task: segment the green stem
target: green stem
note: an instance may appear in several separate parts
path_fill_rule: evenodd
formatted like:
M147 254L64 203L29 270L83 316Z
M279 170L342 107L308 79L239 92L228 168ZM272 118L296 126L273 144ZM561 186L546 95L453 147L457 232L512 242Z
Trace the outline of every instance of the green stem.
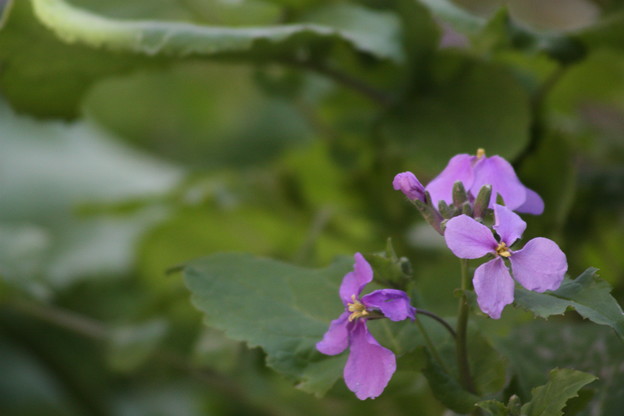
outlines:
M465 259L461 259L461 285L462 295L459 302L459 310L457 324L456 350L457 354L457 361L461 385L468 391L477 395L471 375L468 358L467 343L467 333L469 313L469 308L465 292L468 288L469 284L468 267L468 261Z
M447 321L437 315L433 313L423 309L415 308L416 316L419 314L427 316L435 320L442 325L443 325L453 338L456 338L456 334L454 330Z
M415 317L415 322L418 327L424 338L428 348L433 357L447 374L451 374L449 369L445 364L442 358L437 349L431 340L425 328L422 324L417 314Z

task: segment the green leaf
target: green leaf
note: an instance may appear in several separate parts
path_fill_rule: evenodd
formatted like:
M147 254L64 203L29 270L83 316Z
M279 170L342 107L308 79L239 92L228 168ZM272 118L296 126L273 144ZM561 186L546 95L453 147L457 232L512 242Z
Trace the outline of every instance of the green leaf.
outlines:
M570 322L534 320L514 329L510 336L498 345L509 359L514 375L513 385L517 387L516 391L525 402L529 400L531 388L547 383L547 373L554 368L572 368L597 375L601 378L586 389L582 390L579 398L572 399L566 408L566 415L571 409L576 411L590 398L589 409L577 414L584 416L592 414L610 415L619 414L624 405L624 373L623 369L624 353L620 339L607 328L577 321ZM589 397L592 390L596 393Z
M331 321L339 316L343 307L338 295L338 286L342 277L352 266L352 259L338 262L324 270L310 270L267 259L257 258L247 254L233 253L223 253L189 262L184 269L185 279L191 292L194 305L204 313L208 325L224 331L229 338L246 342L250 347L260 346L267 354L267 364L296 383L300 389L318 394L326 392L341 375L346 355L327 357L316 351L315 344L321 340Z
M390 111L382 122L382 132L408 159L411 164L424 171L439 172L453 155L459 153L473 153L479 148L484 148L489 155L497 154L512 160L524 149L528 141L530 116L528 93L511 74L498 66L449 52L439 55L431 72L432 79L424 91L418 91Z
M515 291L515 304L534 313L537 317L546 318L552 315L561 315L569 308L573 308L582 316L597 324L610 326L623 341L624 339L624 313L620 306L610 293L611 289L610 284L596 276L597 269L589 268L574 280L566 278L558 290L544 293L537 293L518 287Z
M503 389L507 381L507 374L508 360L499 353L483 335L476 331L470 331L468 342L469 355L471 362L472 375L478 392L482 394L491 394L496 393Z
M63 0L31 0L38 19L68 43L79 42L98 48L104 48L117 51L129 51L149 55L161 54L174 56L205 55L249 51L261 42L274 43L283 43L298 35L326 38L338 38L349 42L354 48L380 58L400 61L401 57L395 48L388 48L387 37L395 35L393 30L388 31L388 27L376 37L359 29L353 30L353 19L369 18L368 22L381 26L373 13L357 7L341 7L341 16L327 25L307 24L299 24L264 27L242 28L200 26L185 23L150 21L128 21L106 18L71 6ZM350 28L346 30L335 30L336 25ZM392 18L386 14L385 19ZM390 23L386 19L383 23Z
M294 60L303 49L310 57L326 55L330 44L341 43L352 49L380 60L398 63L403 60L403 53L397 41L400 31L398 19L389 12L374 12L361 6L349 5L329 6L313 15L305 22L283 25L247 27L210 26L181 22L113 18L76 7L62 0L33 0L15 2L0 35L0 61L6 69L1 75L0 84L14 107L40 116L73 117L77 114L81 97L94 82L107 76L124 73L134 68L151 68L160 67L174 60L202 57L241 57L252 60L263 59L274 59L281 62Z
M65 44L39 23L33 14L30 1L13 1L4 15L5 23L0 29L0 63L4 69L0 72L0 87L13 108L40 116L71 118L77 114L80 98L94 81L102 77L122 73L136 66L149 67L157 63L154 59L126 54L105 54L85 46Z
M481 399L479 397L463 389L458 382L456 378L445 371L431 356L427 351L427 364L422 373L426 376L434 396L443 404L453 411L460 413L469 413L475 408L475 404Z
M571 369L554 369L549 374L549 379L547 384L536 388L532 390L532 400L522 406L521 413L522 416L559 416L564 415L562 411L569 399L576 397L579 390L584 386L596 380L598 378L587 373Z
M484 416L508 416L509 412L506 406L502 403L496 400L489 400L485 401L481 401L475 405L481 409Z
M453 25L454 29L464 33L474 33L479 31L487 22L485 18L477 16L460 7L450 0L420 0L420 2L426 6L432 11L433 15L440 19Z

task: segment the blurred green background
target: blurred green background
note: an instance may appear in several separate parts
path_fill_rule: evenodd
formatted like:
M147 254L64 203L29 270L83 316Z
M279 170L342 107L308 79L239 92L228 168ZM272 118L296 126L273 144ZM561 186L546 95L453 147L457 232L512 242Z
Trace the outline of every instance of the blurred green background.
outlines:
M572 277L593 265L614 288L614 295L622 304L624 287L624 2L615 0L455 0L108 0L1 0L0 39L0 415L311 415L324 414L443 415L443 411L408 355L382 398L360 403L340 382L322 399L306 393L264 365L263 351L225 338L222 333L203 325L180 275L165 272L191 259L222 251L243 251L310 267L323 267L339 256L383 250L390 236L399 254L410 258L423 305L444 316L455 313L458 268L440 239L391 185L395 173L410 169L426 184L455 153L473 153L480 147L511 160L524 183L542 195L547 208L541 217L530 217L525 239L541 235L555 240L567 254ZM600 414L616 415L623 398L622 347L606 328L588 328L575 316L549 321L551 328L510 307L499 322L477 321L506 357L530 354L537 380L552 366L575 366L603 377L604 387L593 396ZM524 368L508 375L510 386L533 378ZM543 341L541 355L521 345L533 336ZM564 344L553 333L579 334ZM597 353L588 346L597 340L604 344Z

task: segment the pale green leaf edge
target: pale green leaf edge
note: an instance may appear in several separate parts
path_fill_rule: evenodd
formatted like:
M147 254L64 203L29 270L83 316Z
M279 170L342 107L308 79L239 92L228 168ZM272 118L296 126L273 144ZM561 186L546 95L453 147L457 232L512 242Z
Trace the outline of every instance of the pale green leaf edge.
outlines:
M591 374L567 368L561 369L556 368L550 371L547 384L532 389L532 398L530 402L524 404L521 409L521 416L561 416L566 405L569 400L578 396L578 391L583 387L599 378ZM556 398L558 392L563 400Z
M573 285L582 284L587 274L589 278L596 279L597 268L590 267L575 279L573 280L566 278L559 290L553 292L539 293L532 292L520 287L516 288L514 305L532 313L536 316L544 319L554 315L563 315L566 311L570 307L577 311L581 316L597 324L611 327L623 342L624 340L624 312L619 304L612 298L614 303L621 314L620 320L615 322L610 318L598 313L601 319L593 319L588 316L586 306L577 302L573 299L557 295L557 292L565 287L566 290ZM531 297L535 301L547 302L552 311L548 313L530 307L522 300L527 297ZM605 281L600 279L599 284L603 285L610 293L610 285Z
M399 49L394 50L370 43L363 39L363 35L353 31L337 29L317 24L298 24L237 28L199 25L181 22L167 22L144 20L120 20L103 17L69 5L63 0L31 0L37 18L60 38L69 43L80 43L97 48L104 48L114 51L139 53L151 56L159 54L173 56L208 55L249 51L258 41L278 43L287 41L296 35L306 34L324 38L337 37L348 42L357 50L384 59L400 63L403 59Z

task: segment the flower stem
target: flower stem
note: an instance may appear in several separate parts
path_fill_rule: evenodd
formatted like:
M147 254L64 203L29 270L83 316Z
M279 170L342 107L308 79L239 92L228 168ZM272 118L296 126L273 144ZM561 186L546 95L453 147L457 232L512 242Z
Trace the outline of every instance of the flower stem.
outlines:
M427 316L435 320L439 323L444 326L446 330L450 333L453 338L456 338L456 333L449 323L439 316L433 313L423 309L415 308L416 312L416 318L418 314L419 314Z
M463 388L472 393L476 394L476 390L471 375L468 358L467 343L467 333L469 313L469 308L466 295L462 293L459 303L459 310L457 324L456 351L460 382ZM468 289L469 282L468 269L468 261L465 259L461 259L461 288L462 292Z

